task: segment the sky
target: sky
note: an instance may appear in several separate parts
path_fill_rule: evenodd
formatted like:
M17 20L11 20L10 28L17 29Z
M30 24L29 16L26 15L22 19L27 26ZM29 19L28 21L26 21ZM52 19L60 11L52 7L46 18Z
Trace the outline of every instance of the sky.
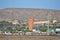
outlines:
M0 0L0 9L9 8L38 8L49 9L53 9L60 10L60 0Z

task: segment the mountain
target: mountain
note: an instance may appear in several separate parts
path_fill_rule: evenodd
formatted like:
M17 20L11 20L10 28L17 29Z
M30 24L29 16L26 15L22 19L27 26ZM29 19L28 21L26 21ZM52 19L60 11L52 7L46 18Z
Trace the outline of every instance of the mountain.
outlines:
M31 8L6 8L4 9L0 9L0 21L5 20L12 20L16 19L21 20L19 19L26 20L28 19L26 18L33 18L39 20L49 20L47 19L51 20L54 19L52 20L56 20L60 21L60 10L55 10L47 9L43 9Z

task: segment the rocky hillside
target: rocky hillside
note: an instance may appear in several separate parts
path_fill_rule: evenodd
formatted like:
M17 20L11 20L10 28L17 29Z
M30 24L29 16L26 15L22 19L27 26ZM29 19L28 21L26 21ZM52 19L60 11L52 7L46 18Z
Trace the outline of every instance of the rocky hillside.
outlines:
M23 19L24 20L28 18L32 18L40 20L46 20L50 19L50 20L54 19L60 21L60 10L56 10L46 9L40 9L28 8L8 8L4 9L0 9L0 21L3 20L9 20L20 19L18 20Z

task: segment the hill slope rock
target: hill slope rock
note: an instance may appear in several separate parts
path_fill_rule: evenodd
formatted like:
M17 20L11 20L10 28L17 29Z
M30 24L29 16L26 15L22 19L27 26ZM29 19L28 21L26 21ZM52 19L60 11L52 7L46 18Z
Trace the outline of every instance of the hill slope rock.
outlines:
M0 21L3 20L8 20L19 19L17 20L23 19L24 20L28 18L32 18L40 20L49 20L47 19L51 20L54 19L52 20L56 20L60 21L60 10L56 10L44 9L40 9L28 8L8 8L4 9L0 9Z

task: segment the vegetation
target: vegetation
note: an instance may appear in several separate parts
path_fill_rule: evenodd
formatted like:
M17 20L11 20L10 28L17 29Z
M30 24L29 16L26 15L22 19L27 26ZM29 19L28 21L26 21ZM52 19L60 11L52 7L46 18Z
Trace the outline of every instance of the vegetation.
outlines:
M12 32L13 28L12 30L12 27L8 27L7 26L6 31L10 32L8 31Z
M2 31L7 27L11 26L13 24L8 22L9 21L1 21L0 24L0 31Z
M22 32L33 32L27 29Z
M14 32L18 31L27 32L33 32L29 30L25 27L28 25L24 24L21 25L17 24L15 25L10 22L6 21L1 21L0 24L0 31L1 31ZM39 25L35 25L33 29L40 30L42 32L46 32L48 30L46 25L44 24L40 26ZM55 31L56 25L58 23L54 23L52 29L54 29ZM52 19L50 22L51 23L53 23ZM60 28L60 26L57 27ZM18 27L17 28L17 26L18 26Z
M42 27L38 29L42 32L46 32L47 30L47 28L42 26L40 26Z
M24 26L20 26L20 28L19 26L17 30L20 31L22 31L26 28Z

